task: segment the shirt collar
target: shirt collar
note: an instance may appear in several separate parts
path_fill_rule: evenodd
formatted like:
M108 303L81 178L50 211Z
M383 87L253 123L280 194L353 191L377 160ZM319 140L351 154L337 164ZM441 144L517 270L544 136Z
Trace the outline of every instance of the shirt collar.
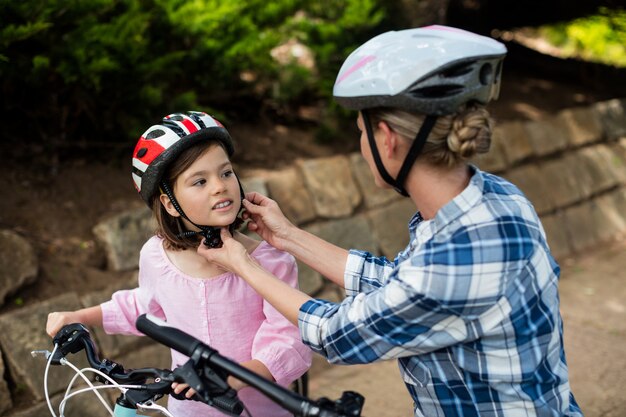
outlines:
M481 172L475 165L470 165L471 175L469 183L463 191L440 209L429 223L432 225L433 233L443 228L457 219L481 201L484 189L484 180ZM419 210L409 221L409 230L413 240L415 231L424 220Z
M481 171L475 165L470 165L470 169L471 175L469 183L463 191L439 210L434 217L434 221L436 230L440 230L466 213L475 206L482 200L484 188L484 179Z

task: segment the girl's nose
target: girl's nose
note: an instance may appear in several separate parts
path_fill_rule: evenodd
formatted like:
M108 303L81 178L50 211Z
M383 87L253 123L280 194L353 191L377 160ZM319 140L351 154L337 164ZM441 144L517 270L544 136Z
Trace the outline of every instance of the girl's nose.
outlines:
M211 183L211 190L214 194L218 194L223 192L227 189L226 184L222 179L216 178Z

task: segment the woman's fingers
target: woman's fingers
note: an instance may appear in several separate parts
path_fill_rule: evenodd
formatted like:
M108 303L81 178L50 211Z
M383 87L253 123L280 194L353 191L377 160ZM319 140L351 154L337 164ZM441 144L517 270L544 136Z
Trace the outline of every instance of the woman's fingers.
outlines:
M246 210L251 214L259 214L262 212L263 208L260 204L256 204L246 199L243 199L243 204Z

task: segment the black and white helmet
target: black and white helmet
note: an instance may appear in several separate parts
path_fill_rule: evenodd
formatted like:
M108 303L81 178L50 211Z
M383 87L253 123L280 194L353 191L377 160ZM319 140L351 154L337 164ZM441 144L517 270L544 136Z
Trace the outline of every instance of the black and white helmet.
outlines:
M198 111L190 111L185 113L175 113L164 117L160 124L151 126L139 139L134 149L132 161L132 176L135 187L144 201L150 206L152 197L159 191L160 182L167 168L183 151L199 142L210 141L221 143L230 157L234 154L234 148L232 140L228 132L221 123L206 113Z
M434 25L421 28L387 32L373 38L356 49L346 60L338 73L333 92L335 99L346 108L357 110L379 107L391 107L433 115L443 115L455 113L461 104L474 101L484 104L498 97L503 60L506 53L506 47L496 40L452 27Z

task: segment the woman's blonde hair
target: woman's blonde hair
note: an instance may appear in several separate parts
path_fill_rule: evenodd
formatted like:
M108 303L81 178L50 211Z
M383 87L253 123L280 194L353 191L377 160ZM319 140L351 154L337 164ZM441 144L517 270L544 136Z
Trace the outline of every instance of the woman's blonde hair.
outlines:
M455 113L451 115L439 116L426 142L418 159L423 159L434 165L452 167L463 161L468 161L476 155L488 152L491 143L492 121L487 110L481 105L473 103L464 105ZM414 139L423 123L425 115L392 108L380 108L367 111L373 127L380 121L384 121L396 132L409 140Z

